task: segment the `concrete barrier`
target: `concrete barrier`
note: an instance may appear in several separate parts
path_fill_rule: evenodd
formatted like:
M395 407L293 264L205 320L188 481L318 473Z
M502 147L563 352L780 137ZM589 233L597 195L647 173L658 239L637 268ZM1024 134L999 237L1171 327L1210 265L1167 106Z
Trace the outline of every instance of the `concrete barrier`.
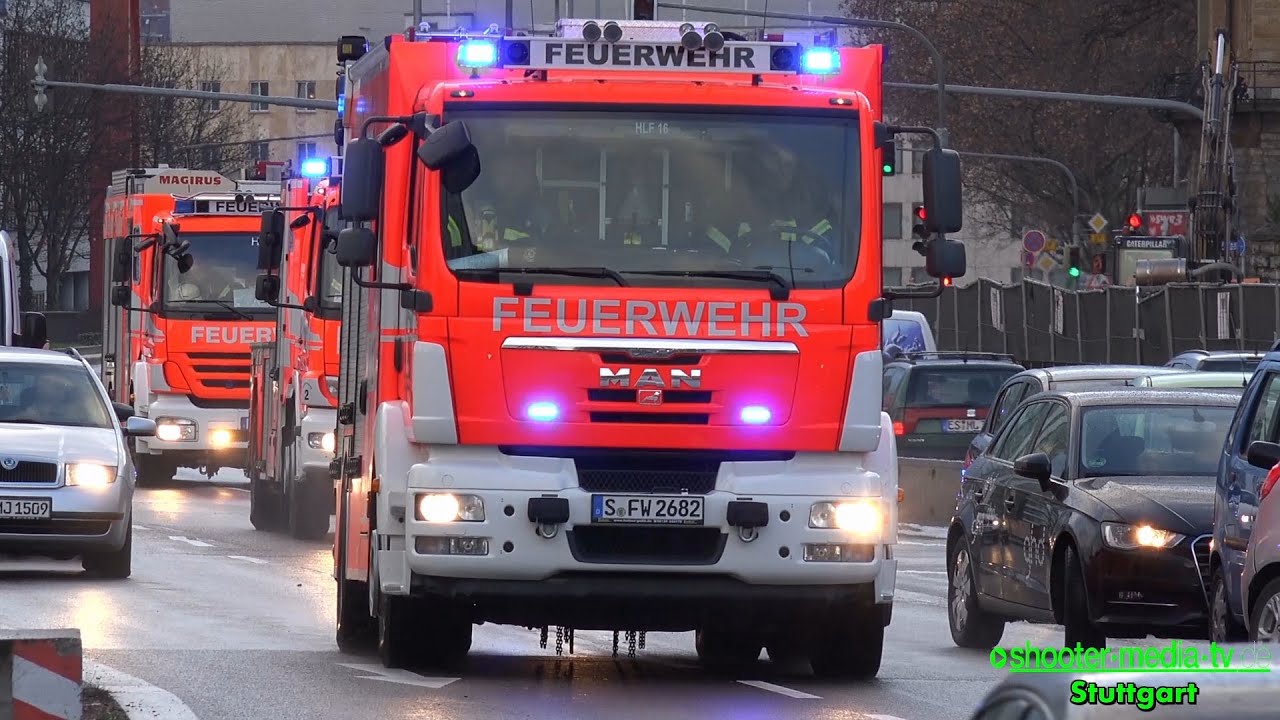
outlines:
M0 720L82 720L81 688L83 669L83 653L79 629L39 630L0 630Z
M899 486L904 497L899 507L899 522L911 523L921 525L944 526L948 524L954 511L959 488L961 461L955 461L907 458L899 457Z

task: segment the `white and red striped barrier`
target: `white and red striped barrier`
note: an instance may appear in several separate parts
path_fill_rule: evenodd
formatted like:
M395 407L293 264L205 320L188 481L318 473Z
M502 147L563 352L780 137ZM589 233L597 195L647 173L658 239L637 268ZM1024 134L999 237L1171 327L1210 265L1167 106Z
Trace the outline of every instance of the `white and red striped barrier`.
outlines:
M0 630L0 720L82 720L81 688L83 669L83 655L79 629L56 630Z

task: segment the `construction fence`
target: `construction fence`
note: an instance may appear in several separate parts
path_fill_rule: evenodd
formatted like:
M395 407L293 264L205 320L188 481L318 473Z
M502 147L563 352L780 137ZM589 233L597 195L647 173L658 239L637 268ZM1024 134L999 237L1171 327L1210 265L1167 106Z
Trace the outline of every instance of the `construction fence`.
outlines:
M892 309L921 311L929 320L939 349L1009 353L1027 368L1069 364L1132 364L1163 365L1175 354L1191 349L1268 351L1280 335L1280 284L1209 285L1189 284L1152 288L1114 287L1098 290L1072 290L1029 279L1009 286L986 279L966 286L946 288L938 299L893 300Z

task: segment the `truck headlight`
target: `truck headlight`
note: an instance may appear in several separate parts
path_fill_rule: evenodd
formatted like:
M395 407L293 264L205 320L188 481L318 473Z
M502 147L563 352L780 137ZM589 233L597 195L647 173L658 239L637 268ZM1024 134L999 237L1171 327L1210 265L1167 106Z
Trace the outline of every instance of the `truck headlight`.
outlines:
M433 523L472 522L483 522L485 518L482 498L474 495L457 495L445 493L419 495L417 501L417 520Z
M875 536L881 533L883 526L883 513L878 500L863 499L848 501L815 503L810 509L809 528L820 529L836 529L846 531L858 536Z
M196 440L197 428L195 421L186 418L161 416L156 419L157 428L156 435L157 439L164 442L190 442Z
M117 467L94 463L74 463L68 465L65 482L66 486L72 486L98 488L105 487L115 482L117 474Z
M1134 525L1119 523L1103 522L1102 527L1102 533L1105 545L1117 549L1136 549L1140 548L1161 549L1171 547L1184 539L1184 535L1153 527L1149 525Z
M327 432L325 433L308 433L308 445L314 449L319 449L328 452L334 452L335 446L334 432Z

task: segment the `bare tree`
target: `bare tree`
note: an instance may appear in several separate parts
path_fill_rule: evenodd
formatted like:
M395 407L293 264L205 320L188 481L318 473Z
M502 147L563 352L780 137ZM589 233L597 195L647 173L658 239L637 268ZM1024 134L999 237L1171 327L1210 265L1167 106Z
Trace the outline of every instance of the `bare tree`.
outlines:
M1194 0L1112 0L1102 3L965 0L925 3L902 0L846 0L845 7L850 16L899 20L922 30L938 47L945 59L947 83L1101 94L1161 96L1175 72L1195 70L1196 9ZM987 96L951 95L947 99L947 119L953 148L974 152L1038 156L1060 161L1074 171L1083 192L1099 204L1082 212L1102 211L1114 224L1131 212L1139 185L1168 183L1172 177L1172 127L1165 116L1145 110L1086 104L1007 99ZM1071 193L1065 176L1043 165L966 158L966 194L1007 209L1013 221L1020 217L1042 224L1066 237L1072 221ZM922 46L905 34L886 31L867 33L890 48L885 78L902 82L934 83L934 65ZM887 90L886 111L897 121L936 123L936 96L918 91Z
M142 162L149 167L161 162L193 169L209 169L226 173L243 167L248 161L247 144L191 149L195 145L211 145L238 142L247 119L244 104L152 96L144 96L139 105L138 127ZM229 74L224 64L204 58L192 47L168 45L149 45L142 48L142 71L144 84L159 87L202 89L201 83L222 81Z
M129 96L70 89L49 89L47 106L41 111L34 105L31 81L38 56L44 58L51 79L97 83L104 80L104 65L92 52L84 3L77 0L10 0L0 22L0 228L9 229L17 242L20 300L26 308L33 306L32 280L36 271L45 278L47 307L59 308L62 277L76 260L87 257L90 220L90 159L104 152L111 157L127 156L111 145L120 141L108 130L114 109L129 101ZM146 97L137 103L138 128L143 161L182 164L188 159L176 149L189 144L233 142L239 139L240 120L228 102L216 111L196 101ZM218 80L220 68L210 67L188 51L165 47L145 48L139 75L143 85L196 88L202 80ZM218 157L190 159L214 161L193 166L223 170L236 166L245 151L234 146Z

